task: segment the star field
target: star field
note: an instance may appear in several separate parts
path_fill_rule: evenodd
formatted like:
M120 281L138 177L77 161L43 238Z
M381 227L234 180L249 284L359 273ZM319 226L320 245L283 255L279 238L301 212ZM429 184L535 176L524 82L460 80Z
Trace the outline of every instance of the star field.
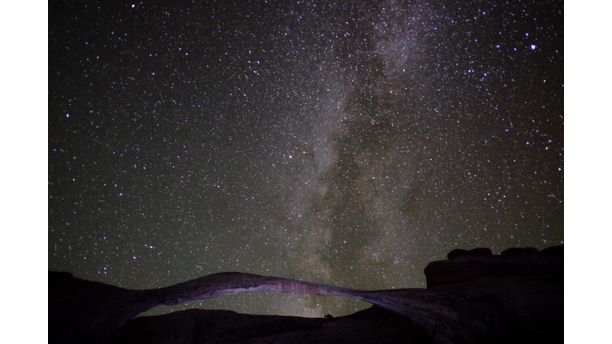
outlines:
M431 260L442 259L450 249L483 246L499 251L512 246L548 247L563 242L563 3L559 1L273 1L137 2L53 1L49 8L49 269L72 271L76 276L130 288L160 287L219 271L239 271L294 278L364 289L424 287L423 267ZM364 305L350 300L261 294L242 294L190 306L225 308L243 312L313 316L350 313Z

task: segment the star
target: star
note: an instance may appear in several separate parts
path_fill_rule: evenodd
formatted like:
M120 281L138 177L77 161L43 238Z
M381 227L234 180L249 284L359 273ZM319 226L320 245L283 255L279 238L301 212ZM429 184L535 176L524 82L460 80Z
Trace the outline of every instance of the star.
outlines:
M129 2L120 7L104 2L92 7L73 2L51 2L49 8L49 182L48 193L49 269L67 271L84 278L128 288L155 288L217 272L238 271L286 277L365 289L424 287L423 266L444 256L452 248L491 247L495 252L516 245L538 247L563 241L563 67L562 2L522 1L450 4L386 1L317 1L295 2L200 2L177 7L166 3ZM350 314L367 305L349 300L292 299L251 293L243 298L229 298L192 305L251 313L319 316Z

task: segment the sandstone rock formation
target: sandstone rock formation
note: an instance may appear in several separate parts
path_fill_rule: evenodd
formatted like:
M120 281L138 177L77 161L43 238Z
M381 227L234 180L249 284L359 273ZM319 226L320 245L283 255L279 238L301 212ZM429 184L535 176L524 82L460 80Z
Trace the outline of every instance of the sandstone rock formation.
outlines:
M476 343L563 342L563 247L539 251L532 249L508 249L501 255L492 255L489 249L456 250L448 254L449 260L432 262L426 267L427 289L402 289L371 291L356 290L276 277L231 272L214 274L164 288L143 290L130 290L75 278L69 274L49 272L50 343L104 342L109 343L140 343L185 342L194 343L255 342L294 343L321 342L395 342ZM373 304L373 308L345 317L314 319L291 317L246 315L226 311L193 310L158 316L133 318L150 308L160 305L171 305L217 297L230 294L265 291L320 295L333 295L360 299Z

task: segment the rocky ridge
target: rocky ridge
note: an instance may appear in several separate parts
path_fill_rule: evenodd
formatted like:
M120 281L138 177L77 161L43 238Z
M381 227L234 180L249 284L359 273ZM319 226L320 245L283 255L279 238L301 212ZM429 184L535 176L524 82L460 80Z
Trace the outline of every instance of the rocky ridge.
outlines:
M494 256L489 249L455 250L448 254L448 260L431 262L425 269L427 289L416 288L370 291L350 289L277 277L231 272L210 275L159 289L131 290L75 278L70 273L49 272L49 337L51 343L229 343L255 343L366 342L389 343L410 341L420 343L468 343L563 342L563 246L556 246L541 251L531 248L512 248ZM231 311L191 310L158 316L134 317L158 305L173 305L231 294L256 291L281 292L299 294L330 295L357 298L373 304L372 308L344 317L324 319L239 314Z

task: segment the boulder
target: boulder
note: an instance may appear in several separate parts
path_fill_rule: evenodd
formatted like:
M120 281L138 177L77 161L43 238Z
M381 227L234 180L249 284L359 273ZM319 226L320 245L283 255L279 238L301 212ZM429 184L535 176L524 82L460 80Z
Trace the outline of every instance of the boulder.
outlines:
M531 247L517 247L513 248L510 248L505 250L501 252L501 256L506 257L531 257L535 256L538 252L539 251L535 248Z
M488 248L476 248L469 250L461 249L457 249L453 250L447 254L447 258L450 260L465 258L482 257L492 256L492 251Z

